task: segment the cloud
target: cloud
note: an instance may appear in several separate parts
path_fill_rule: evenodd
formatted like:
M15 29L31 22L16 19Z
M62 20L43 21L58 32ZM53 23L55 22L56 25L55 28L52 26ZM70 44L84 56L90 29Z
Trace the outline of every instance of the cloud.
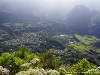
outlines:
M74 5L85 5L91 9L93 9L100 10L99 6L100 8L99 2L100 4L100 0L0 0L0 9L2 9L10 11L17 11L15 12L20 11L27 11L28 12L29 11L34 12L32 11L47 12L58 11L58 10L62 12L66 11L64 12L66 12L70 10Z

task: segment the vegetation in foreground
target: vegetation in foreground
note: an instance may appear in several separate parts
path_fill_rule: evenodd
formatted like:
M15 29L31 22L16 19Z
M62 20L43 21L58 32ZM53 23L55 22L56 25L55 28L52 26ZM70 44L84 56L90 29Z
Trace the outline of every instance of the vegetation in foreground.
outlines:
M26 47L22 46L23 47L18 47L20 48L16 51L12 53L9 52L3 53L2 54L0 57L0 75L10 75L8 74L13 75L79 75L77 74L82 75L99 75L100 73L99 74L100 70L100 67L98 67L88 62L88 60L84 58L75 64L71 65L67 64L62 64L62 58L60 56L56 56L55 52L53 50L49 51L44 52L46 53L41 54L37 53L39 54L35 54L30 51L32 50L28 50Z

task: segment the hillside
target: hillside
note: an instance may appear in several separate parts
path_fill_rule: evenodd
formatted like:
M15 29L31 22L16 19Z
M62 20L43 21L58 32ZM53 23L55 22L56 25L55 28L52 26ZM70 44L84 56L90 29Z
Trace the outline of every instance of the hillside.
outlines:
M11 51L11 52L15 51L18 46L24 45L31 49L34 52L42 53L46 51L47 50L53 50L57 51L57 55L59 55L63 58L63 63L67 63L72 64L78 61L79 59L86 58L92 63L99 66L100 58L99 54L100 54L99 48L100 43L98 31L99 29L99 16L97 12L89 10L87 7L80 5L76 5L68 15L66 22L60 22L52 20L45 20L41 19L40 21L40 18L35 16L25 15L25 16L20 14L21 16L17 15L19 14L14 14L6 12L1 12L0 15L1 15L0 20L0 39L1 53ZM80 14L81 15L77 17L78 14ZM93 36L98 36L98 38L97 38ZM80 11L81 9L85 9L81 11ZM75 60L72 59L75 58ZM98 34L93 34L96 33Z
M10 71L10 75L26 75L24 74L31 75L36 75L35 72L38 75L63 75L70 74L74 73L75 75L79 73L81 75L99 75L100 71L100 32L99 34L100 26L100 15L99 11L91 10L87 7L83 5L76 5L63 19L61 18L55 19L56 17L57 15L52 17L55 17L54 19L50 18L50 16L44 17L47 15L43 15L43 17L39 16L37 16L34 14L26 14L6 12L0 12L0 75L2 74L6 67L9 74L9 69Z

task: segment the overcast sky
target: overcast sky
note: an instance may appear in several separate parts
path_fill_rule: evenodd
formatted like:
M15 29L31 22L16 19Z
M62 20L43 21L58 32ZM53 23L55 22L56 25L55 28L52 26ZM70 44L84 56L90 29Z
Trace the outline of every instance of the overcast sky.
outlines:
M45 11L46 12L50 12L58 10L57 11L59 10L63 12L63 11L67 11L66 12L70 10L74 5L84 5L88 7L93 10L100 10L100 0L0 0L0 9L1 9L9 11L13 10L14 11L32 11L30 12L34 11L38 11L36 10L44 12Z

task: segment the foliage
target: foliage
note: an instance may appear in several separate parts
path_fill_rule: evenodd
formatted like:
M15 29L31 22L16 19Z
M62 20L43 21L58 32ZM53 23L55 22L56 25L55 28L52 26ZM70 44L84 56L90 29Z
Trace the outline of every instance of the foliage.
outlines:
M42 37L41 38L41 43L39 42L36 43L40 45L38 46L37 44L37 48L31 49L34 51L32 52L30 48L33 44L29 46L25 47L26 46L21 46L16 50L18 51L13 50L9 52L3 53L1 54L0 59L0 65L9 69L12 72L9 74L13 75L21 71L22 72L27 71L31 68L34 69L38 67L39 68L43 68L47 73L50 69L55 70L56 70L60 73L58 74L67 74L74 71L79 72L85 72L89 70L90 69L95 68L89 62L96 64L100 65L99 60L99 52L100 52L98 48L94 46L94 43L98 43L96 42L99 41L97 38L88 36L72 35L55 35L51 36L48 34L43 35L40 33L41 35L41 36L37 34L36 36L35 34L37 33L30 35L25 34L22 36L27 36L29 38L34 35L34 36ZM82 58L86 58L90 61L88 62L87 60L81 60ZM39 47L40 51L36 49ZM43 50L47 48L50 50ZM76 63L77 61L78 63L73 65L73 63ZM70 64L70 66L65 66L68 64ZM60 66L64 64L66 65L62 66ZM84 65L85 63L86 65ZM87 65L87 67L85 66ZM9 47L10 49L10 46ZM49 48L50 47L52 48ZM63 49L64 48L66 49ZM33 53L34 52L36 53ZM43 53L44 52L46 53ZM82 61L79 61L80 60Z
M24 71L28 70L31 66L31 63L26 63L24 64L23 64L20 66L20 70Z
M55 68L59 67L60 61L61 58L59 57L54 58L53 55L54 57L54 51L48 51L41 55L37 55L33 53L25 47L23 46L21 47L20 47L17 51L13 53L8 53L10 52L6 53L3 53L0 57L0 65L2 65L2 66L7 68L12 72L10 74L12 75L20 71L24 71L29 69L32 68L41 67L45 67L45 69L50 69L51 68L55 69Z
M25 55L27 50L27 48L23 46L19 48L19 50L15 53L15 57L16 56L23 59L24 58L27 56Z
M2 75L2 71L3 67L1 66L0 66L0 75Z
M10 67L14 66L9 64L13 63L14 55L10 53L3 53L0 58L0 65L4 66L2 67L8 67L6 68Z
M43 75L39 70L35 69L30 69L26 71L17 72L19 73L15 74L16 75Z
M58 57L54 59L50 61L49 60L48 67L52 69L58 68L61 61L61 57Z
M87 36L89 35L83 36L81 36L76 34L75 37L82 43L86 45L90 45L98 41L96 37L92 36Z
M75 71L76 72L80 73L85 72L92 68L96 68L97 67L89 63L87 59L83 58L83 59L78 62L78 63L73 65L73 67Z
M58 71L54 70L49 70L46 72L45 70L41 69L29 69L26 71L21 71L14 75L60 75L60 73Z
M54 51L46 51L41 58L41 63L44 65L42 66L45 70L45 68L50 69L54 69L58 67L60 63L61 59L60 55L59 57L55 57Z
M85 46L77 43L75 44L69 44L69 47L71 47L75 49L75 50L82 51L82 52L88 50L90 50L92 48L88 46L88 47Z
M60 73L58 71L54 70L49 70L48 72L47 70L47 75L60 75Z

